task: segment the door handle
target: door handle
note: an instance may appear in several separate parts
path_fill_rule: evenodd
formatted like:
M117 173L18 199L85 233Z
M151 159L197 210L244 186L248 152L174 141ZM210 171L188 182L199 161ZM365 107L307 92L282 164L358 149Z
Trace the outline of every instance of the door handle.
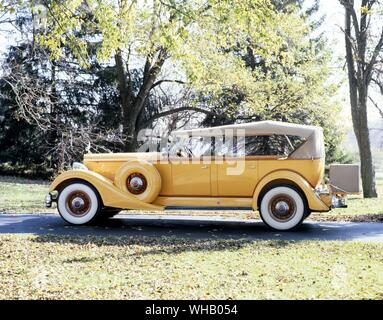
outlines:
M255 169L257 167L254 165L250 165L249 168L251 169Z
M200 168L205 169L209 168L208 167L208 165L204 165Z

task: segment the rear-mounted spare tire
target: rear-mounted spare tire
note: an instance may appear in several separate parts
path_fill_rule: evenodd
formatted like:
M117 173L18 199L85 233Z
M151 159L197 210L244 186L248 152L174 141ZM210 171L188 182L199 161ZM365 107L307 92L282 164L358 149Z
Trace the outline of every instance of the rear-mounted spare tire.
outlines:
M154 166L154 165L146 161L132 160L120 167L116 173L114 180L114 184L121 190L128 193L141 201L147 203L151 203L158 197L161 187L161 177L158 171Z

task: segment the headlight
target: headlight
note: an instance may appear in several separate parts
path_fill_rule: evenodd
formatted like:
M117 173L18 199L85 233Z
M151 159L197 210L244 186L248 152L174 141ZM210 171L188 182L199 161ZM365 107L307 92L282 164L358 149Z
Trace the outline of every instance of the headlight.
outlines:
M79 162L74 162L72 165L72 169L75 170L88 170L88 169L83 163Z

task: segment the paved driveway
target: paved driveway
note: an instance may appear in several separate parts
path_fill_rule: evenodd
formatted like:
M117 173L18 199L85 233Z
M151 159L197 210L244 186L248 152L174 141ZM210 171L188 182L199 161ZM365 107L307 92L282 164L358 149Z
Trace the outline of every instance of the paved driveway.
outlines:
M97 226L71 226L65 223L57 214L2 214L0 218L0 233L47 235L45 234L66 235L119 236L128 236L167 237L171 236L201 239L223 239L296 240L332 240L378 242L383 242L383 223L322 222L305 222L298 230L286 232L277 232L270 230L259 220L244 220L232 218L172 216L156 215L119 215Z

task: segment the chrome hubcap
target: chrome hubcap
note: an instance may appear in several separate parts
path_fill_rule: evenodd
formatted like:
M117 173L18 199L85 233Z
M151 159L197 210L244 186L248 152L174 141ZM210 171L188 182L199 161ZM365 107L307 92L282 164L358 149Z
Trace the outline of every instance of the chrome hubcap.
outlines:
M85 202L82 198L78 197L75 197L72 201L71 203L72 207L78 210L79 209L83 209L85 206Z
M138 191L139 191L143 188L144 184L144 183L142 179L138 177L135 177L130 180L130 186L133 190Z
M296 206L295 202L290 196L282 194L278 195L277 195L272 198L269 204L269 211L274 219L281 222L285 222L288 221L294 217L296 212Z
M90 198L85 192L81 191L75 191L71 193L67 196L66 202L66 206L70 214L76 217L80 217L86 215L89 211L91 207L91 202Z
M288 213L289 211L289 206L287 202L283 201L280 201L275 204L275 209L277 213L278 214L283 215Z
M133 173L127 178L126 182L126 186L129 192L136 195L142 194L146 190L147 186L147 181L144 175L140 173Z

